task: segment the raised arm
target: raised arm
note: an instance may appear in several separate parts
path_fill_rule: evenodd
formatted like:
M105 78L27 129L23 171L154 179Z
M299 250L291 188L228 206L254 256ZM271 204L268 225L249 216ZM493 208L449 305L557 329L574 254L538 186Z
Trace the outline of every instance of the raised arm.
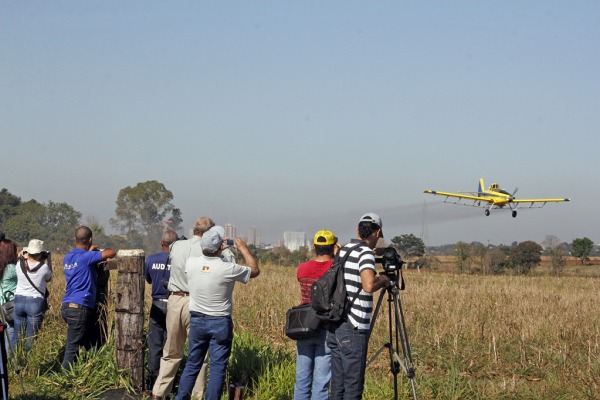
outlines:
M240 252L244 258L246 265L251 269L251 273L250 277L253 278L257 277L261 273L257 262L252 254L248 248L246 243L240 238L235 238L236 247Z

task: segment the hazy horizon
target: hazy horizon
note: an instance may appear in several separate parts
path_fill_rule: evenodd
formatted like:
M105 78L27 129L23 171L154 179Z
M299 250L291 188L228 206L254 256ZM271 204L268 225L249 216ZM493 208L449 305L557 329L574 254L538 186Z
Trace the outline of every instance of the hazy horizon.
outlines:
M0 131L4 140L1 186L25 200L66 202L85 215L97 217L108 228L119 189L149 180L161 181L174 195L173 203L182 211L185 229L199 216L209 215L219 224L233 223L243 232L256 225L264 242L274 241L287 230L305 231L308 237L323 227L334 231L344 242L354 237L359 216L370 211L382 216L386 239L409 232L419 237L425 226L428 245L476 241L505 244L527 240L542 242L547 234L566 242L585 236L599 241L600 214L595 209L600 190L592 179L599 166L596 141L600 128L599 100L600 86L600 2L549 3L544 1L375 3L353 1L253 2L76 2L59 0L50 2L3 2L0 6L0 89ZM519 186L518 197L571 197L571 203L549 204L542 209L520 210L517 219L505 211L494 211L486 218L483 209L443 204L443 198L423 194L424 189L450 191L475 190L480 176L511 191Z

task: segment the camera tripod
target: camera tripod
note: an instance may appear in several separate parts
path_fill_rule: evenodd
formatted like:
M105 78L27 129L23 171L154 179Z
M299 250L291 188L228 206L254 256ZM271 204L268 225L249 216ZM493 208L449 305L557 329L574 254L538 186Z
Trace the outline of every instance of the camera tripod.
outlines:
M381 292L371 321L371 328L369 332L369 340L372 332L384 298L387 293L388 311L388 327L389 341L382 346L367 362L367 367L383 352L387 349L389 353L390 363L390 368L393 375L394 393L394 399L398 400L398 375L401 367L411 384L413 399L417 399L416 389L414 380L415 372L401 301L399 295L400 289L398 283L400 277L389 274L391 284ZM397 348L402 348L402 358L398 355ZM392 315L392 308L394 312Z

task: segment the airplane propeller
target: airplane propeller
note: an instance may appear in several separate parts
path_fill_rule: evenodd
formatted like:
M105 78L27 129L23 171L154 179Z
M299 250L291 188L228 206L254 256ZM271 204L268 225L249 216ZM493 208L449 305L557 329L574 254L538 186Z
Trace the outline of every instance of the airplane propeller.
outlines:
M515 199L515 196L519 189L517 186L512 193L511 195L511 199Z

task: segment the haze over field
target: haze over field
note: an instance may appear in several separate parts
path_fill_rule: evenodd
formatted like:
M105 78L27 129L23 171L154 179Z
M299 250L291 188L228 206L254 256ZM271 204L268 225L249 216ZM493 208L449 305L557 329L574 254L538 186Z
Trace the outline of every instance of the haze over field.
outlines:
M559 2L533 1L414 3L385 1L374 4L356 1L228 2L3 2L0 6L0 133L3 139L1 186L25 200L67 202L87 216L96 216L108 227L119 189L149 180L160 180L171 192L188 228L199 215L210 215L220 224L233 223L242 234L255 225L266 243L278 239L286 229L313 232L322 228L333 229L344 242L354 236L359 215L371 210L382 215L386 240L403 233L426 234L430 245L477 240L496 244L527 240L542 241L548 233L564 241L586 236L597 242L600 216L595 207L600 191L597 184L600 80L600 3L587 1ZM474 191L480 176L510 191L519 186L518 197L571 197L573 202L520 211L514 220L506 210L485 217L482 209L442 204L443 199L423 194L423 190Z

